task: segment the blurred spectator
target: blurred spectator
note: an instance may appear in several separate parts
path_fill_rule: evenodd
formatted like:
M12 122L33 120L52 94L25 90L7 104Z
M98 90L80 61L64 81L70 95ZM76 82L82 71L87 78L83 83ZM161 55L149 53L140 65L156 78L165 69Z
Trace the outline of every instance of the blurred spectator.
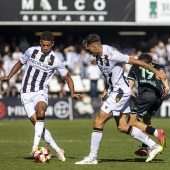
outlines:
M9 97L10 97L11 94L12 97L16 97L17 90L15 85L17 76L17 74L13 75L15 76L12 76L10 80L7 84L8 86L6 92L6 96ZM12 53L9 53L9 57L4 63L4 68L6 72L6 75L8 75L13 67L16 63L17 61L13 59L12 55L10 54Z
M8 60L9 55L8 57L8 53L12 53L10 52L11 48L10 50L10 45L9 44L5 44L4 47L2 54L2 58L4 63L7 58Z
M169 37L166 45L167 57L169 64L170 62L170 39Z
M90 79L90 96L93 97L98 97L98 90L97 85L98 79L102 78L101 77L101 73L97 65L96 60L91 60L91 65L88 66L87 71L88 78Z
M148 51L148 44L145 38L145 36L141 36L139 41L138 42L138 47L141 51L145 52Z
M119 36L113 35L115 37L109 37L104 41L109 41L113 44L112 46L116 47L120 50L121 48L123 53L127 53L132 56L136 57L138 55L135 49L147 52L151 54L153 61L159 64L166 66L166 70L169 75L169 82L170 80L170 37L168 32L164 33L156 32L152 36L150 32L147 32L147 36L142 36L135 38L134 37L130 38L127 35L127 39L123 36ZM83 39L83 36L76 37L73 35L69 35L65 38L64 38L61 44L57 44L56 48L54 48L60 60L67 65L69 69L71 74L74 75L80 74L82 79L84 78L88 78L87 71L88 66L92 62L88 63L88 54L83 50L81 50L82 46L81 43ZM23 50L30 46L27 37L30 40L31 44L39 45L39 41L33 39L36 37L29 37L25 33L25 36L19 38L15 36L8 38L2 34L0 37L0 49L1 57L4 63L9 57L9 53L14 51L12 54L13 57L18 60L20 55L21 54L16 54L17 49L15 50L15 48L17 45L22 48L19 53L26 50ZM126 72L125 75L127 74L131 66L131 65L125 63L125 67ZM25 65L24 65L21 72L17 77L17 82L20 83L20 74L23 74ZM61 90L60 96L64 96L66 93ZM59 80L60 85L62 89L63 83L61 77L61 81ZM77 55L76 51L81 51ZM114 39L114 42L110 40L108 39ZM72 44L76 44L76 46L72 46ZM167 42L165 46L166 40ZM90 59L91 61L91 56Z
M2 58L3 62L4 62L9 59L9 55L11 55L11 52L9 52L5 54Z
M20 47L21 52L25 52L30 46L30 45L27 40L26 37L21 37L19 44L19 49Z
M11 45L11 51L14 51L17 45L17 40L16 36L12 36L11 39L10 43Z
M61 90L59 92L59 97L62 98L65 96L66 96L66 92L64 88L64 86L66 82L65 81L61 76L58 71L56 71L56 75L58 82L60 85ZM67 69L67 66L66 67Z
M91 55L88 53L83 49L81 49L80 53L78 55L78 60L80 67L80 74L82 79L88 78L87 77L87 68L90 62Z
M154 33L152 37L150 39L148 43L150 48L151 47L152 47L158 44L159 40L158 38L158 34L156 33Z
M75 47L74 46L70 46L64 49L64 52L66 56L66 61L71 74L73 75L74 74L80 74L80 69L78 61L78 59Z
M159 62L160 65L165 66L167 61L167 55L165 45L164 43L160 41L158 44L158 48L157 48L156 52L158 56Z
M1 58L0 61L0 80L1 78L6 76L6 72L4 68L3 67L3 62ZM3 88L4 87L0 86L0 98L2 98L4 91L3 93Z
M14 48L16 49L15 50L12 54L14 60L15 59L17 62L19 59L23 54L20 50L18 46Z
M156 52L157 46L155 46L149 49L151 50L149 52L152 57L152 61L157 64L159 64L159 60L158 55Z
M22 77L22 72L21 71L17 73L16 79L16 83L22 83L23 75Z
M166 69L166 74L168 78L169 83L170 85L170 65L168 65L164 68Z
M57 45L54 49L54 51L60 60L60 61L64 62L62 61L66 61L65 60L63 53L61 52L59 47Z
M141 53L141 51L137 51L137 53L135 48L128 48L130 49L126 49L126 53L123 54L126 54L136 59L138 58L138 57ZM124 71L124 75L127 76L132 65L130 64L124 64L123 67Z

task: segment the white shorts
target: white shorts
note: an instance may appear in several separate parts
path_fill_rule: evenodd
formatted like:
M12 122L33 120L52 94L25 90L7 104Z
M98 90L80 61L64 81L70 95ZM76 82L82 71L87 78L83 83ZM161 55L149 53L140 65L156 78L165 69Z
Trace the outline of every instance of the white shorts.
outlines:
M22 93L21 96L21 101L25 111L27 114L29 118L36 112L35 107L36 106L38 102L43 101L48 105L48 94L43 90L41 90L36 92Z
M123 94L122 95L117 92L111 92L109 93L109 97L106 99L101 107L101 110L105 112L106 114L110 114L108 113L112 112L113 116L119 116L121 112L122 113L130 113L131 111L129 101L131 94L130 90L127 90L129 91L125 91L127 92Z

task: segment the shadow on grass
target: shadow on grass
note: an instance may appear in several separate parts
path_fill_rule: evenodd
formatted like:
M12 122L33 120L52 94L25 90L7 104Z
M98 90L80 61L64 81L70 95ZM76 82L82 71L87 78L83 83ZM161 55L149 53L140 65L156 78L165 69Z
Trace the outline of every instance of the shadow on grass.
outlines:
M98 163L109 162L144 162L145 163L146 158L135 158L133 159L98 159ZM155 159L151 162L154 163L164 163L164 160L160 159Z
M23 157L23 159L30 160L34 160L34 157L30 157L32 156L28 157ZM58 156L53 156L50 158L56 158ZM22 158L20 157L15 157L18 158Z

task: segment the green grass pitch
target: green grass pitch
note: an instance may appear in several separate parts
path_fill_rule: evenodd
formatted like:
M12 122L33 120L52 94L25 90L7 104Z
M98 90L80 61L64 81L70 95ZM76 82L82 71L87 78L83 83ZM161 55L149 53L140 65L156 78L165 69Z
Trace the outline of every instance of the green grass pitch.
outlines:
M75 165L74 162L81 160L85 156L89 155L90 141L93 123L93 119L79 120L46 120L45 123L46 128L49 129L53 137L59 146L65 150L66 154L66 161L62 162L58 161L55 153L50 146L41 140L40 146L45 146L49 148L52 153L52 157L50 162L42 163L36 163L29 155L32 146L34 133L34 128L31 123L27 120L19 120L15 121L1 120L0 123L0 169L7 170L34 170L38 169L43 170L100 170L138 170L136 169L145 170L166 170L170 169L170 151L169 147L170 135L170 119L160 119L156 118L152 121L153 126L159 128L164 128L167 140L167 146L164 152L156 157L151 163L145 163L145 157L139 157L134 154L134 151L138 149L140 145L140 142L127 135L118 132L115 123L114 119L109 120L106 124L104 129L103 136L98 155L98 165ZM151 137L155 140L157 138Z

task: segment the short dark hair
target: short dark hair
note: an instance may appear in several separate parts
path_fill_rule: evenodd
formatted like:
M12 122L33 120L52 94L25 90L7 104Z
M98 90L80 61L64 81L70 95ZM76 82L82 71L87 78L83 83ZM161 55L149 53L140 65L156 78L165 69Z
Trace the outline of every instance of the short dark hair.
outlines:
M141 60L147 63L153 62L152 61L152 56L150 54L146 53L142 53L138 58L138 60Z
M43 32L40 36L40 40L53 41L54 41L54 36L50 31L47 31Z
M93 43L98 42L100 42L100 37L96 34L89 34L83 41L82 43L84 47L87 46L88 46Z

